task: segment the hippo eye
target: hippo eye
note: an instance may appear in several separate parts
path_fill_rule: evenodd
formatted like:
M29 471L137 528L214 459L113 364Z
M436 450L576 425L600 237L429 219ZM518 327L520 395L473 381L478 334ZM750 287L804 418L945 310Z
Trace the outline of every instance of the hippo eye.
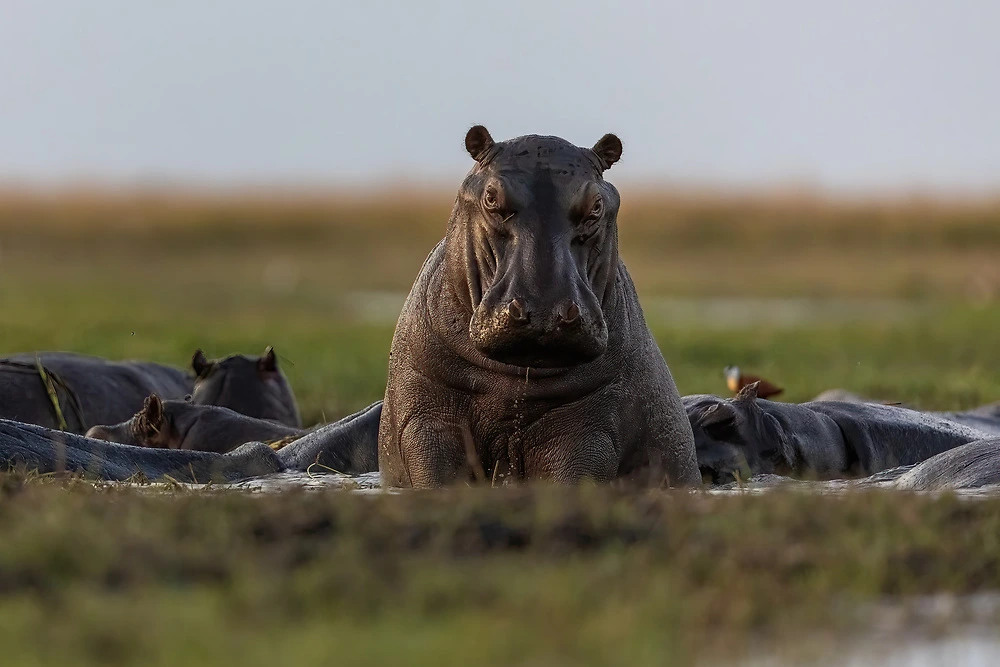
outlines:
M491 211L495 211L499 209L499 197L496 189L491 186L486 188L483 198L483 203L486 209Z

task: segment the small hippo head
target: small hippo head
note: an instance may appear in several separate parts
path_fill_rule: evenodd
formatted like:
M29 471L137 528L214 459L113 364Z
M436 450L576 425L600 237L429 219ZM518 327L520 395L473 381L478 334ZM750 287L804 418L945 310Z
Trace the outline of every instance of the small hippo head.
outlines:
M603 172L620 159L623 146L617 137L608 133L591 149L578 147L558 137L531 135L496 143L484 127L475 125L466 135L466 148L476 162L460 188L446 238L451 285L471 316L467 333L474 347L487 358L507 364L544 368L569 367L601 357L609 341L603 307L613 298L618 266L616 218L620 202L617 190L603 178Z
M196 376L192 398L193 403L226 407L249 417L274 421L293 427L301 427L301 420L293 392L279 365L273 348L268 347L260 358L234 354L221 360L208 360L200 349L195 352L192 361L192 367Z
M704 478L718 485L734 481L737 474L744 480L755 474L769 473L788 474L793 458L784 431L775 417L763 411L758 403L757 382L744 387L733 399L723 399L715 396L703 395L685 396L683 400L694 434L698 464Z
M188 404L184 401L161 401L158 395L153 394L145 399L143 408L127 421L114 425L93 426L87 432L85 437L136 446L171 449L180 449L184 437L179 431L177 426L179 409Z

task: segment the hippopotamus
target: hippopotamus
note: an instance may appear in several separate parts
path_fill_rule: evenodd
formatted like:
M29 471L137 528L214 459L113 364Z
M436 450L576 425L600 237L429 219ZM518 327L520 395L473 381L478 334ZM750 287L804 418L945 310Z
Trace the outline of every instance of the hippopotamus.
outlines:
M726 483L737 473L745 479L757 474L781 474L829 478L870 475L890 468L917 463L939 453L988 436L982 431L933 415L883 404L829 401L790 404L758 399L755 384L745 387L733 400L705 395L686 396L683 400L695 437L699 466L703 474L715 483Z
M378 459L383 485L402 487L434 487L460 481L551 480L561 482L628 480L657 486L700 484L692 432L670 372L645 322L633 283L618 253L619 193L603 174L621 158L622 143L614 134L606 134L590 150L553 136L530 135L496 143L484 126L470 128L464 145L475 163L459 189L444 238L428 255L403 306L391 344L388 377L378 439Z
M321 471L333 471L348 474L360 474L379 471L377 450L379 427L384 401L378 401L361 410L343 418L336 423L318 428L302 436L279 450L278 455L284 466L291 470L308 470L312 468Z
M225 407L195 404L189 400L162 400L155 393L146 399L142 409L129 419L118 424L95 426L87 431L86 437L137 446L170 449L183 449L225 453L247 442L256 441L270 442L303 435L306 431L271 421L252 418Z
M1000 438L995 437L969 443L939 454L913 467L894 482L897 489L925 491L932 490L973 488L1000 484Z
M0 418L15 420L51 428L64 428L72 432L81 433L94 424L119 422L126 419L141 407L146 396L154 392L166 398L181 398L192 391L195 382L191 376L178 368L144 361L114 361L66 352L42 352L35 354L17 354L0 359ZM55 395L65 424L61 424L43 374Z
M117 444L18 422L0 419L0 459L7 468L20 466L43 474L66 471L112 481L123 481L141 475L149 480L168 479L198 483L234 481L281 471L284 467L274 450L262 443L248 443L227 454L182 450L165 450Z
M220 360L208 360L200 349L195 352L192 361L192 367L195 373L192 402L201 405L215 405L229 408L250 417L275 421L290 427L301 428L302 424L297 404L291 387L279 366L273 347L267 347L263 356L253 357L242 355L232 355ZM105 424L124 421L128 416L121 419L105 421ZM160 398L176 398L162 394Z
M13 421L0 419L0 463L6 468L20 466L43 473L67 471L107 480L123 481L140 475L149 480L170 479L183 482L204 483L212 481L231 482L284 471L329 470L351 474L374 471L377 433L382 403L378 402L337 422L318 428L277 451L262 442L248 442L224 454L192 450L142 447L105 441Z

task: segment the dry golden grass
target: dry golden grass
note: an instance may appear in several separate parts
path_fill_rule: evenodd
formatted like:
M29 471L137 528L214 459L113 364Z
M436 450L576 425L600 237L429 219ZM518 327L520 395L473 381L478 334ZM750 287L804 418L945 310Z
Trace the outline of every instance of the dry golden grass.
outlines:
M690 194L624 189L620 216L621 250L642 292L657 295L760 295L950 297L990 301L1000 293L1000 200L941 201L916 199L833 200L811 195ZM215 192L129 191L0 192L1 253L7 269L21 275L41 260L54 259L45 273L58 281L96 264L115 280L141 266L148 272L171 268L175 280L185 280L175 269L204 277L220 271L259 281L259 268L277 262L272 274L294 264L295 279L405 292L427 252L443 236L454 195L450 192L387 188L350 193L247 191Z

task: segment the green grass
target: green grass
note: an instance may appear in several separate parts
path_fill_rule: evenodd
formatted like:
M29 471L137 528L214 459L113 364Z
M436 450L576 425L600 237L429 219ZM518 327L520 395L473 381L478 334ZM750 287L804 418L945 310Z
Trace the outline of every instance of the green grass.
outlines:
M876 598L946 591L964 593L1000 588L1000 500L975 501L872 493L836 498L777 493L761 497L631 493L610 489L464 489L372 499L331 491L250 497L229 493L157 492L0 475L0 636L5 664L528 664L686 664L693 658L740 656L750 647L855 632L862 622L841 610ZM118 358L140 357L183 365L197 346L214 356L276 347L309 422L333 419L382 397L393 311L444 227L451 196L401 194L396 199L235 199L204 197L0 197L0 351L63 349ZM1000 399L999 205L645 197L621 212L622 247L658 341L683 393L723 392L722 367L736 363L785 387L787 400L805 400L832 386L928 408L961 408Z
M1000 587L1000 501L967 502L872 493L837 499L781 493L766 497L715 498L679 493L625 493L605 488L466 489L379 499L334 493L291 493L265 498L218 492L162 496L115 488L100 490L6 478L0 508L0 632L7 664L28 664L42 656L47 664L293 664L333 660L346 664L594 664L661 665L743 654L749 644L780 641L821 628L824 633L856 631L862 618L832 610L876 599L942 591L969 592Z

